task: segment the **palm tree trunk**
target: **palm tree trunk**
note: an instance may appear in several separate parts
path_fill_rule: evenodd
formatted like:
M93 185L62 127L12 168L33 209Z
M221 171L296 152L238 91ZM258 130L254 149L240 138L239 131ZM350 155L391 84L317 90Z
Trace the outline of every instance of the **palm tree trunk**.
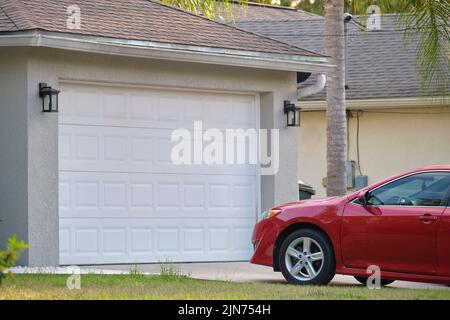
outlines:
M327 119L327 196L346 195L346 170L345 166L346 156L346 118L345 95L345 56L344 21L343 22L344 6L344 0L326 0L325 5L325 54L333 59L336 68L334 72L328 75L327 94L327 111L326 115Z

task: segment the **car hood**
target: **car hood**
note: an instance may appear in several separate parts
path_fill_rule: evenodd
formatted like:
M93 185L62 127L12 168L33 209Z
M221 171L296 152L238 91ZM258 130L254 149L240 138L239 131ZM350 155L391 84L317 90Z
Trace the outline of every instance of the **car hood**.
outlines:
M347 199L347 196L337 196L333 197L321 198L304 200L293 202L283 204L276 207L273 209L279 209L281 210L295 208L299 207L314 206L324 206L333 205L340 202L345 199Z

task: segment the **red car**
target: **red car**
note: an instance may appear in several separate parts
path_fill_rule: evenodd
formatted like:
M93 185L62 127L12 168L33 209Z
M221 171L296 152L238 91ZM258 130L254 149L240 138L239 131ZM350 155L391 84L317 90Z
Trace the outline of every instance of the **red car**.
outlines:
M270 266L276 271L281 271L288 282L296 284L315 285L326 285L337 274L351 275L364 284L369 275L367 268L373 265L378 266L381 272L381 284L386 285L396 280L418 281L423 282L450 284L450 166L438 166L418 169L392 177L347 196L308 200L284 204L263 213L253 232L252 240L255 250L251 263Z

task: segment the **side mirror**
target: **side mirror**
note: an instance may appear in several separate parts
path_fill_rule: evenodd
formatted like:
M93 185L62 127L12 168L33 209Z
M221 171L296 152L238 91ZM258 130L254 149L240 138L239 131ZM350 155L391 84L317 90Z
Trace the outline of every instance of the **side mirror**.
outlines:
M364 190L359 193L357 198L359 202L363 204L367 204L370 193L368 190Z

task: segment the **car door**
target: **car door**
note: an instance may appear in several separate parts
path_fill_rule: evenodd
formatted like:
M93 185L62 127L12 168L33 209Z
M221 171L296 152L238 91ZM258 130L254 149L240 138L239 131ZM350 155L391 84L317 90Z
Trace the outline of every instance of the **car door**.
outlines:
M438 253L438 275L450 277L450 207L447 207L444 212L440 221L439 226L437 239Z
M382 271L388 271L423 274L436 274L438 263L438 251L436 241L438 227L445 207L447 194L450 184L450 172L442 171L429 171L408 175L394 180L369 191L367 204L362 204L357 200L349 202L344 209L341 228L342 255L345 266L356 268L366 268L370 265L378 265Z

